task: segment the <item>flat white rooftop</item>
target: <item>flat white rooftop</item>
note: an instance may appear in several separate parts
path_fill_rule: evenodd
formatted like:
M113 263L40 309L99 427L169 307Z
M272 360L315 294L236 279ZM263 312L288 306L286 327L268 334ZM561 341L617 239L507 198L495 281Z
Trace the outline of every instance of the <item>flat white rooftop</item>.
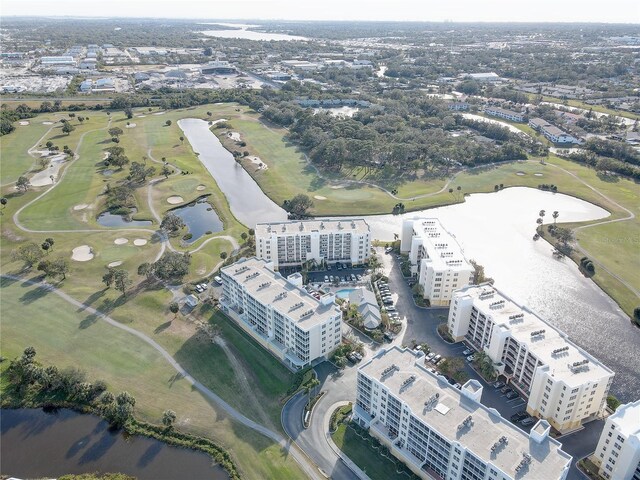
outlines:
M462 249L453 235L445 229L438 219L432 218L422 218L418 219L412 219L414 233L421 237L425 248L429 254L429 258L435 270L473 270L472 266L464 256Z
M244 286L249 294L265 305L269 305L284 316L288 317L295 321L297 326L304 330L308 330L315 326L326 322L340 313L339 307L332 301L325 305L303 289L289 282L280 274L272 270L271 263L254 258L242 259L235 263L222 269L224 273L234 278L236 282Z
M548 323L532 312L516 303L494 287L485 284L463 288L459 292L472 297L476 307L486 315L490 315L494 323L494 328L501 328L510 331L512 337L516 339L519 343L527 345L528 350L536 356L540 361L549 366L552 377L560 379L570 386L578 386L590 380L596 381L614 373L592 356L569 340L564 333Z
M501 417L497 411L489 408L469 398L442 378L428 372L422 365L424 357L407 349L403 350L396 346L383 352L372 359L360 368L361 372L381 382L396 396L406 403L414 415L449 439L460 442L485 462L490 462L515 478L515 470L527 453L532 457L525 474L519 474L518 478L529 479L549 479L558 478L571 461L571 456L561 450L561 443L547 436L539 443L510 422ZM501 443L492 451L492 447L498 443L502 437L506 437L506 443ZM393 365L397 368L383 376L383 372ZM437 400L427 406L430 399L434 398L438 395ZM467 425L459 428L470 417ZM413 376L413 381L404 383Z
M255 231L257 235L265 235L273 233L284 234L305 233L329 231L337 231L346 233L350 232L359 233L369 233L370 229L368 223L363 219L356 219L346 218L338 220L314 220L292 221L262 223L256 224Z
M640 439L640 400L628 404L620 405L614 414L609 417L609 420L616 424L618 430L627 437L632 436L638 436Z

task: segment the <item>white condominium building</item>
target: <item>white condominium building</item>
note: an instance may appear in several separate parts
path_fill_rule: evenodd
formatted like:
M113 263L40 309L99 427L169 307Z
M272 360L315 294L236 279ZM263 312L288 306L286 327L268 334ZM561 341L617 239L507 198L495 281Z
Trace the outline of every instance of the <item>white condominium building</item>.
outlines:
M418 274L418 284L422 286L424 298L429 300L431 306L448 306L451 301L453 291L473 283L475 269L464 256L461 248L454 236L447 231L436 218L414 218L403 221L401 241L401 252L409 254L412 274Z
M603 430L596 450L592 458L593 462L599 467L599 474L604 478L611 480L640 480L640 400L635 402L619 406L615 413L608 417Z
M550 425L541 419L528 434L500 416L498 412L481 404L482 386L477 380L470 380L459 390L448 383L444 377L438 376L426 370L423 353L400 348L396 346L378 354L358 369L356 400L352 418L389 448L392 454L402 461L420 478L432 480L554 480L566 478L573 457L561 450L561 444L550 436Z
M448 324L449 331L456 341L466 340L477 349L486 352L500 373L508 379L510 384L528 398L527 413L545 419L558 431L567 432L578 428L583 422L594 419L602 412L614 373L595 358L571 342L565 334L543 320L533 312L517 304L504 294L488 284L465 287L455 292L449 313Z
M318 300L302 288L302 277L298 272L285 278L273 269L272 264L254 257L241 260L221 270L223 289L223 295L220 300L223 310L264 347L274 354L288 367L293 370L307 366L318 360L326 359L329 355L341 342L341 312L335 302L335 296L329 293Z
M256 257L271 261L277 271L280 267L299 266L308 261L314 261L317 265L324 263L348 262L356 265L366 263L369 259L371 248L371 235L369 226L364 219L342 219L338 220L314 220L265 223L257 224L255 228L256 250Z

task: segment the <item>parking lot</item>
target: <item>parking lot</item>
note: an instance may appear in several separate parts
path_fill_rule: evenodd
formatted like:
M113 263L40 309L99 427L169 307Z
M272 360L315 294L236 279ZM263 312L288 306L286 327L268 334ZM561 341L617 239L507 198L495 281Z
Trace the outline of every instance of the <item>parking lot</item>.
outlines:
M322 284L327 283L336 284L336 278L339 278L338 283L343 285L348 284L352 284L361 282L365 280L366 271L366 267L354 267L349 264L338 264L334 265L330 265L327 270L314 271L310 271L307 273L308 283ZM282 268L278 271L285 277L300 270L299 268L290 268ZM355 280L350 279L355 275ZM331 281L331 277L333 277L333 281ZM358 281L358 275L360 278Z

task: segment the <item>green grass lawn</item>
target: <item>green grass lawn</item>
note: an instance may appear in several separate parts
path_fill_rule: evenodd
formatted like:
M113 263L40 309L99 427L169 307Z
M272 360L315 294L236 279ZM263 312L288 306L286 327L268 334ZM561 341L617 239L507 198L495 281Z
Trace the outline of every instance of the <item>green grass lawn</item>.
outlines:
M60 367L74 366L85 370L91 379L104 379L112 391L128 390L136 399L137 415L143 420L159 424L164 409L173 409L178 415L177 428L214 439L230 451L245 478L305 478L297 466L277 445L229 419L185 381L176 376L175 370L151 347L134 336L110 326L91 315L78 310L53 293L21 283L3 279L0 284L0 292L2 319L2 333L0 344L4 356L10 358L19 355L26 346L35 346L40 362L56 364ZM206 347L194 348L188 353L193 365L210 363L215 366L218 382L227 384L230 391L233 387L231 369L225 362L224 354L213 354L212 345ZM230 402L238 408L242 406L236 395Z
M46 134L49 129L54 128L58 128L53 125L44 125L43 121L53 121L57 119L52 115L47 115L42 115L26 120L29 121L29 125L21 126L15 121L16 129L13 133L0 137L0 143L2 151L2 155L0 159L0 184L4 185L16 181L19 176L28 173L37 160L28 154L29 149L36 146L41 137Z
M336 445L359 467L373 480L386 480L394 478L418 478L413 475L410 477L406 475L401 475L397 473L396 463L390 459L382 457L377 449L371 446L373 439L364 440L357 435L354 430L345 424L341 424L331 436ZM388 456L392 456L389 452Z

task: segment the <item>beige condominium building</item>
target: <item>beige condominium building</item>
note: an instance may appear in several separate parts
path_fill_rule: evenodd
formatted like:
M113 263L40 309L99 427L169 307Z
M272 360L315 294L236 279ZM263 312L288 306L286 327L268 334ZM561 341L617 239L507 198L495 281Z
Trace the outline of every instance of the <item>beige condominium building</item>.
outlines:
M599 467L599 475L609 480L640 480L640 400L632 403L620 405L614 413L608 417L595 452L592 458L594 463Z
M473 283L474 269L464 256L461 248L454 236L447 231L436 218L414 218L403 220L401 240L401 253L408 253L412 273L418 275L418 283L422 288L424 298L429 300L431 306L448 306L451 301L453 291Z
M482 386L477 380L470 380L459 390L448 383L445 378L427 371L424 365L424 354L395 346L378 354L358 369L356 400L353 411L354 420L387 446L392 454L402 461L420 478L434 480L554 480L566 478L573 457L561 450L561 444L549 435L551 428L546 421L540 419L528 434L500 416L496 410L481 404Z
M241 260L221 270L223 294L220 300L222 309L248 333L292 370L302 368L327 358L341 342L341 312L335 302L335 296L328 293L318 300L302 288L302 276L297 272L285 278L274 270L271 263L254 257Z
M367 262L371 251L371 234L369 226L365 220L344 218L339 220L312 220L263 223L257 224L255 228L256 252L257 257L273 262L275 269L291 266L299 266L306 262L312 261L319 265L326 262L332 264L339 262L347 262L355 265L359 265Z
M557 329L526 308L519 305L494 287L488 284L464 287L454 293L448 320L449 331L456 341L465 340L478 350L486 352L500 373L508 379L510 384L528 398L527 413L545 419L559 432L567 432L580 427L584 422L595 419L602 413L614 373L591 355L570 341L565 333Z

